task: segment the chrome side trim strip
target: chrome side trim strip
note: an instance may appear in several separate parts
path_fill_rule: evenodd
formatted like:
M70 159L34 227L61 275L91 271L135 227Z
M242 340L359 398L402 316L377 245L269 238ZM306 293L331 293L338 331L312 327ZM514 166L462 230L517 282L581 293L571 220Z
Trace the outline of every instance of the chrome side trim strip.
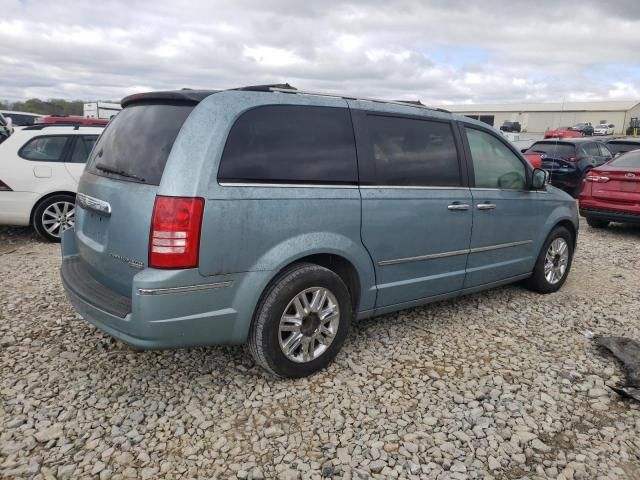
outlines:
M476 253L494 250L511 247L524 245L532 243L532 240L527 240L523 241L520 241L501 244L492 245L490 246L478 247L470 249L470 253Z
M181 293L198 291L210 289L225 288L232 285L234 281L227 281L223 282L218 282L212 283L178 287L158 288L147 289L143 288L139 288L138 291L139 295L160 295L176 293Z
M477 253L524 245L532 243L532 240L527 240L523 241L520 241L473 248L439 253L426 255L387 260L379 261L377 266L385 266L401 264L449 257L473 253Z
M312 184L294 183L263 183L255 182L257 183L245 182L219 182L219 185L225 187L247 187L284 188L313 188L336 189L358 189L357 185Z
M469 187L455 187L433 186L404 186L382 185L362 185L358 188L363 189L379 189L383 190L394 189L400 189L423 190L464 190L469 191Z
M386 260L378 262L378 266L384 266L407 263L441 258L445 258L453 256L464 255L469 253L469 249L463 249L465 250L460 250L420 256L402 258L398 259Z

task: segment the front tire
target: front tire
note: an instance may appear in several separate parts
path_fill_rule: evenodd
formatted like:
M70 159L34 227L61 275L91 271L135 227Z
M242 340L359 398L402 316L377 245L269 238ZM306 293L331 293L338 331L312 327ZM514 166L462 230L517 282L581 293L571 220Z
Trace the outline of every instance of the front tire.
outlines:
M64 230L73 227L75 222L75 197L68 194L56 194L41 201L35 208L32 219L34 228L39 235L44 239L50 242L60 242Z
M572 262L574 250L574 240L572 235L566 227L558 226L550 233L545 242L536 261L534 269L530 278L525 281L525 286L531 290L542 294L546 294L558 291L564 285L570 270Z
M248 343L249 350L257 363L276 376L288 378L297 378L307 376L326 367L335 357L345 341L353 315L353 310L350 293L346 285L336 273L318 265L307 263L301 263L293 265L280 274L266 290L256 310L249 334Z

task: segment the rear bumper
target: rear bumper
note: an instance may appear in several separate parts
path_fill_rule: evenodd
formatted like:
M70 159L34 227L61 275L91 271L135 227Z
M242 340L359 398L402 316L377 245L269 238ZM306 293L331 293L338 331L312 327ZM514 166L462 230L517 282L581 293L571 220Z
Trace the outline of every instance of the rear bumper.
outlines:
M609 210L604 210L585 208L580 208L580 216L613 222L640 224L640 214L629 213Z
M0 225L7 225L28 226L30 223L31 212L39 197L37 193L30 192L8 191L2 191L0 194Z
M268 280L270 271L254 272L206 277L200 276L196 269L177 271L146 269L135 275L130 297L120 295L97 281L83 267L75 246L74 230L70 229L64 232L62 244L63 260L61 270L62 282L71 303L82 317L106 333L137 348L146 349L176 348L222 344L239 344L245 342L259 293Z

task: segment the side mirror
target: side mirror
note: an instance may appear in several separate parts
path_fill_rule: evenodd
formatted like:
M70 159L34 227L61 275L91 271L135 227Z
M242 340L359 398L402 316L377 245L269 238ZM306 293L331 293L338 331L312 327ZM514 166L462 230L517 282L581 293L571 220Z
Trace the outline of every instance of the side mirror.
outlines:
M547 184L548 174L545 170L537 168L533 170L532 179L532 188L535 190L540 190L544 189L545 185Z
M519 151L524 154L525 153L530 149L528 148L523 148Z

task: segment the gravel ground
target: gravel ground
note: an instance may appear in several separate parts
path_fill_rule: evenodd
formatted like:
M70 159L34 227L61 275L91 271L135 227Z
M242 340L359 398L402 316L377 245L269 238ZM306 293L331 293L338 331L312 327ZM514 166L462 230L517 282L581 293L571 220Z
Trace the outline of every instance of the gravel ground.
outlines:
M640 338L640 229L617 227L604 231L592 230L583 222L579 248L569 280L561 292L543 297L512 286L361 322L354 326L342 353L329 369L310 378L293 381L275 380L256 367L242 347L218 347L156 352L136 352L103 334L77 316L65 298L58 276L59 246L43 244L27 229L0 229L0 478L282 478L287 479L354 478L640 478L640 404L621 400L605 386L621 380L622 372L614 360L598 352L578 331L585 328L597 333Z

